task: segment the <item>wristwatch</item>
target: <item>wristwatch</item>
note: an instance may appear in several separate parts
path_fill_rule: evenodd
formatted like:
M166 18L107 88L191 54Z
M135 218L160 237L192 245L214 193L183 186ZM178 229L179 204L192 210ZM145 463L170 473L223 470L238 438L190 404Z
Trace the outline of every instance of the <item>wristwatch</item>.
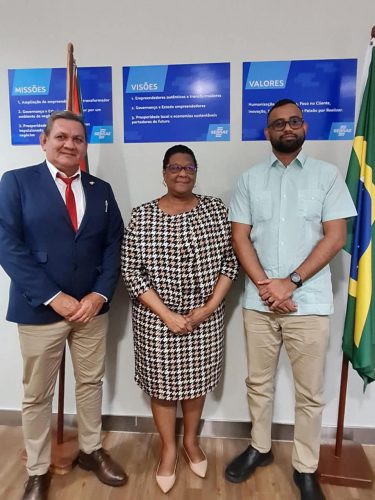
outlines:
M297 288L301 287L303 283L300 275L296 272L292 272L289 276L290 279L292 283L294 283L297 287Z

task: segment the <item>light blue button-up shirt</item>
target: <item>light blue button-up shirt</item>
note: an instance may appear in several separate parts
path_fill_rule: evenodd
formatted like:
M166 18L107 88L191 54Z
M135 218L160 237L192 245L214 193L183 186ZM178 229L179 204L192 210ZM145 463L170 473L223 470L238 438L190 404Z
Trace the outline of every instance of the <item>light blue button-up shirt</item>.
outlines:
M285 278L303 262L323 236L322 222L355 216L356 210L348 190L336 166L306 156L302 152L285 168L273 153L268 160L252 167L239 178L231 201L228 220L252 226L250 238L264 271L269 278ZM328 265L304 282L302 286L294 291L292 299L298 305L296 315L306 315L310 314L325 315L333 313L333 300L330 269ZM268 308L264 306L252 281L247 276L243 298L243 308L269 312Z

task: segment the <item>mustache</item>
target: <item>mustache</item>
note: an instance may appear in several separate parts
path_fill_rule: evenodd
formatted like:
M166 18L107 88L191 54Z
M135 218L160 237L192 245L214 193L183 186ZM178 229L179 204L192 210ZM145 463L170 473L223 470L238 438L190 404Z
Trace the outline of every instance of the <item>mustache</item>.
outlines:
M292 132L287 132L285 133L280 137L281 139L285 137L292 137L297 138L298 136L298 135Z

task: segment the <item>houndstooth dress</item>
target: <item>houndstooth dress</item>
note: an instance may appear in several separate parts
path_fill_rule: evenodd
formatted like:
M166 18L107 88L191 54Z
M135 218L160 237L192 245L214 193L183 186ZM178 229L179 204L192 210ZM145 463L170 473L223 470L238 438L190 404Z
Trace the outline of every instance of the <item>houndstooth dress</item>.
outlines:
M220 199L207 196L197 196L199 204L191 211L171 216L159 209L157 199L133 209L131 220L125 232L122 248L122 274L132 300L132 313L135 354L135 381L151 397L168 400L179 400L199 397L214 389L218 382L222 372L224 337L224 303L204 322L187 335L176 335L152 312L138 301L137 297L149 289L154 289L169 309L181 314L186 314L192 309L203 305L211 294L220 273L233 280L237 277L238 265L231 246L231 237L226 208Z

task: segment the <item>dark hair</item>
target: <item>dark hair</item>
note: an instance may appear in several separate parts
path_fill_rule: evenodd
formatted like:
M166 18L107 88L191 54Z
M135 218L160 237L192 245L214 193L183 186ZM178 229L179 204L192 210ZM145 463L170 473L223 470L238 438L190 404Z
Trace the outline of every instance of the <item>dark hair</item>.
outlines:
M179 144L181 145L177 145L173 146L166 151L163 160L163 171L169 163L170 157L173 155L178 153L187 154L191 156L196 167L198 166L194 153L189 147Z
M84 132L85 139L87 142L87 133L85 124L82 116L67 110L61 111L55 111L48 117L47 122L44 129L44 135L49 136L53 126L54 122L59 119L63 119L70 120L78 122L82 125Z
M297 107L301 112L302 114L302 109L298 106L296 102L288 98L284 98L276 102L269 110L267 114L267 120L274 109L284 106L288 104L291 104Z

